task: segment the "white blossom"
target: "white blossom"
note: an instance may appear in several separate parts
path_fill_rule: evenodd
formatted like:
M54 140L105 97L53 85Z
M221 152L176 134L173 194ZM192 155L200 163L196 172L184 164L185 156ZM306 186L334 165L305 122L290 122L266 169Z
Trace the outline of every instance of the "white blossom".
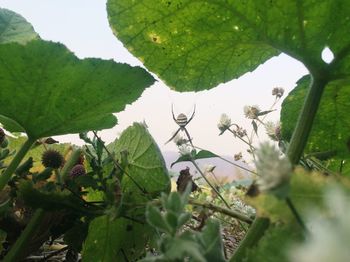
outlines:
M261 111L257 105L253 105L255 106L244 106L244 113L245 117L250 119L254 119L258 118L258 115L260 112Z
M308 226L310 233L305 242L296 246L290 250L290 258L292 262L308 262L312 261L323 262L342 262L349 261L350 257L350 251L349 247L350 237L350 224L349 220L350 214L350 209L349 198L343 191L338 188L333 188L326 193L326 206L328 210L328 214L325 218L325 212L319 211L311 213L308 218Z
M174 143L178 146L180 146L187 143L189 141L180 135L178 133L173 139Z
M280 123L279 121L275 122L269 121L265 123L265 129L268 136L274 141L279 141L281 140Z
M180 152L181 156L190 156L192 151L192 147L186 144L183 144L179 146L178 148L179 150L179 154Z
M256 167L259 177L257 181L257 184L261 192L269 192L274 190L285 184L289 181L292 169L292 165L287 157L282 157L278 149L274 146L267 142L261 144L259 148L256 152L256 159L255 163Z
M219 129L221 132L222 133L228 129L230 128L231 124L231 120L227 114L222 114L219 121L218 125L217 125Z

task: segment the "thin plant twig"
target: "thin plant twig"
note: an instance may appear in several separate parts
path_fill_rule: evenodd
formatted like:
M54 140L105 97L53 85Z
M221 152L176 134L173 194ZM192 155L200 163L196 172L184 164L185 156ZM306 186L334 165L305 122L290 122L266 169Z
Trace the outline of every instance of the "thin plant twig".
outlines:
M295 217L299 225L300 225L304 232L308 232L308 230L300 215L296 209L294 205L289 197L288 196L285 200L288 206Z

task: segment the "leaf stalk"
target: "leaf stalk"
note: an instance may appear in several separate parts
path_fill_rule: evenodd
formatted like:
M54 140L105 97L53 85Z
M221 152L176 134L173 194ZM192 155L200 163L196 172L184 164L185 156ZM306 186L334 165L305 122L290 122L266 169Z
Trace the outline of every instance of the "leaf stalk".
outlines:
M20 149L16 154L7 168L4 172L0 177L0 190L1 192L11 178L12 174L13 174L18 166L21 162L24 157L36 140L37 139L35 139L28 137L28 138L25 143L24 143Z

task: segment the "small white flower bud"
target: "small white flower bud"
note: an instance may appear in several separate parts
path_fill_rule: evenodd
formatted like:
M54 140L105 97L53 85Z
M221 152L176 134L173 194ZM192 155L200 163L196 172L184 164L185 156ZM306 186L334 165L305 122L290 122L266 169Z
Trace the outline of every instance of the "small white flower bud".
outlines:
M260 112L261 111L258 106L254 105L255 106L244 106L244 114L246 118L253 119L257 119Z
M238 136L242 138L243 137L247 135L247 133L246 129L244 129L241 127L237 126L235 131Z
M189 145L185 144L183 144L178 147L179 151L179 152L181 155L182 156L191 156L192 149Z
M228 129L229 129L232 124L231 125L231 120L227 114L222 114L220 118L220 120L217 126L218 126L218 127L221 132L221 134L227 130Z
M278 120L276 123L269 121L265 124L265 129L268 136L274 141L279 141L281 140L280 123Z
M179 147L180 146L187 143L189 141L178 134L173 138L174 143Z
M276 98L280 98L282 97L284 93L284 89L280 87L275 87L274 89L273 87L272 94L274 96L276 96Z

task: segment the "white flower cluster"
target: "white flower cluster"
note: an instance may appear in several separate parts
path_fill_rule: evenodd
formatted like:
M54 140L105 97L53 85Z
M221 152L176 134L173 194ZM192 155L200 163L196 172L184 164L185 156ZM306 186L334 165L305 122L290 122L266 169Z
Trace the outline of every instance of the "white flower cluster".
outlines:
M259 175L257 182L258 187L261 192L268 192L278 188L284 184L288 183L292 170L292 165L287 157L281 157L279 150L269 143L267 142L261 144L259 148L256 152L256 159L255 163L258 175Z
M217 125L219 129L221 132L221 134L231 127L232 123L231 125L231 120L227 114L222 114L219 121L218 125Z
M260 108L256 105L252 106L244 106L244 114L246 118L251 119L257 119L259 115L260 111L261 112Z
M180 155L183 156L191 156L192 150L193 149L190 145L186 144L183 144L178 147Z
M178 147L182 145L187 143L189 141L180 135L178 133L173 139L174 142Z
M334 188L326 193L326 205L329 211L328 218L324 217L324 212L313 212L309 217L310 224L308 226L310 233L305 243L294 247L290 252L290 258L292 262L308 262L312 261L323 262L341 262L350 261L350 251L349 247L350 237L350 207L349 196L338 188Z

